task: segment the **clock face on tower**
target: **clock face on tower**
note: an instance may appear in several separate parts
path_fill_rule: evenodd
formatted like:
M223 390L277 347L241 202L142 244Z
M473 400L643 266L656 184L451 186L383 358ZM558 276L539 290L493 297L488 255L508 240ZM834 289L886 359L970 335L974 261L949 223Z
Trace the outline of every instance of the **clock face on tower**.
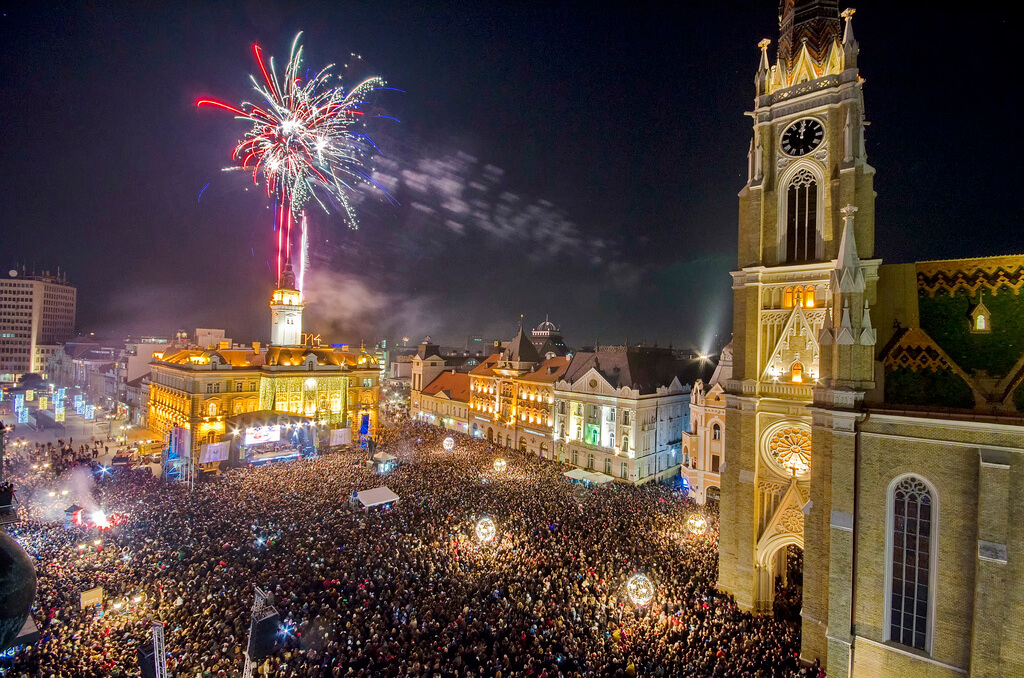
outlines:
M795 122L786 129L782 136L781 143L782 149L788 156L802 156L816 149L822 143L824 132L821 123L815 119L807 118Z

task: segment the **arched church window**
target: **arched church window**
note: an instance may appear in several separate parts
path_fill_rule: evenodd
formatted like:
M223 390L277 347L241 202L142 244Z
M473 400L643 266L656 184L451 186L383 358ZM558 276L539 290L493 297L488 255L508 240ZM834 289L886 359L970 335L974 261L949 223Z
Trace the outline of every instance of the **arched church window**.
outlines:
M934 497L930 488L923 479L911 475L901 479L890 490L888 535L890 544L890 575L888 579L888 640L923 651L929 651L932 583L933 525L937 517Z
M804 169L796 173L789 185L786 194L786 240L785 261L789 264L814 260L816 256L817 232L817 197L818 185L811 171Z
M799 383L803 381L803 367L801 363L797 362L792 365L791 372L791 381L795 383Z
M721 440L721 436L722 430L720 425L717 423L713 425L712 432L712 436L713 440Z
M814 286L807 286L804 291L804 306L807 308L814 308L816 304L816 291Z
M975 329L979 331L983 331L987 329L986 320L984 315L979 314L976 319Z
M784 292L783 303L783 308L792 308L794 304L794 292L792 288L786 288Z

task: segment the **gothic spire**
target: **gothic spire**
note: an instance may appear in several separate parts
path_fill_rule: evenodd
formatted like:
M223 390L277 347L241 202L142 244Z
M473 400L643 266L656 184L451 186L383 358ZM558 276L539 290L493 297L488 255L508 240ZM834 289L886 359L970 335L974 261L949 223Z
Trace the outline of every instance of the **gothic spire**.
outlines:
M859 52L859 45L854 36L852 24L852 18L856 11L854 8L848 8L842 12L841 16L845 21L845 27L842 41L842 45L844 53L844 68L856 68L856 64L857 56Z
M823 63L833 42L839 39L840 29L838 0L780 0L779 20L780 24L780 35L778 49L778 59L788 72L792 70L802 46L806 44L810 56L819 64Z

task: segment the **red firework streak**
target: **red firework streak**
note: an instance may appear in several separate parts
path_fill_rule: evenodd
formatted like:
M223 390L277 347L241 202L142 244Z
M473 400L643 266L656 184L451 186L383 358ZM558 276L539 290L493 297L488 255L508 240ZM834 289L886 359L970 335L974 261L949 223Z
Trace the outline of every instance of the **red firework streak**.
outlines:
M252 47L263 81L251 78L255 90L262 100L259 105L246 102L237 107L209 97L197 100L197 106L209 105L231 112L252 126L232 152L232 159L238 163L232 169L251 171L255 184L263 176L268 197L275 198L275 229L277 233L277 273L280 280L283 262L291 259L291 229L307 201L313 199L326 209L326 205L316 193L321 192L343 206L350 225L356 227L355 214L346 194L357 183L368 183L383 189L362 169L363 160L376 146L362 130L369 96L386 85L380 77L369 78L347 92L329 83L330 65L310 77L301 77L302 47L298 44L301 33L295 38L282 78L278 79L273 59L265 63L260 46Z

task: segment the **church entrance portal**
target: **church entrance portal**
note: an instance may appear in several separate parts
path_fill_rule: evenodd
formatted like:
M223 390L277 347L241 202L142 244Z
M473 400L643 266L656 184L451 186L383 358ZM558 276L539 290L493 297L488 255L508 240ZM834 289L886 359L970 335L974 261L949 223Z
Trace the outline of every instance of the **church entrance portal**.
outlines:
M790 624L799 626L801 622L800 614L802 605L803 571L803 550L798 546L792 544L777 552L779 572L774 578L774 585L775 589L773 607L773 612L776 619Z

